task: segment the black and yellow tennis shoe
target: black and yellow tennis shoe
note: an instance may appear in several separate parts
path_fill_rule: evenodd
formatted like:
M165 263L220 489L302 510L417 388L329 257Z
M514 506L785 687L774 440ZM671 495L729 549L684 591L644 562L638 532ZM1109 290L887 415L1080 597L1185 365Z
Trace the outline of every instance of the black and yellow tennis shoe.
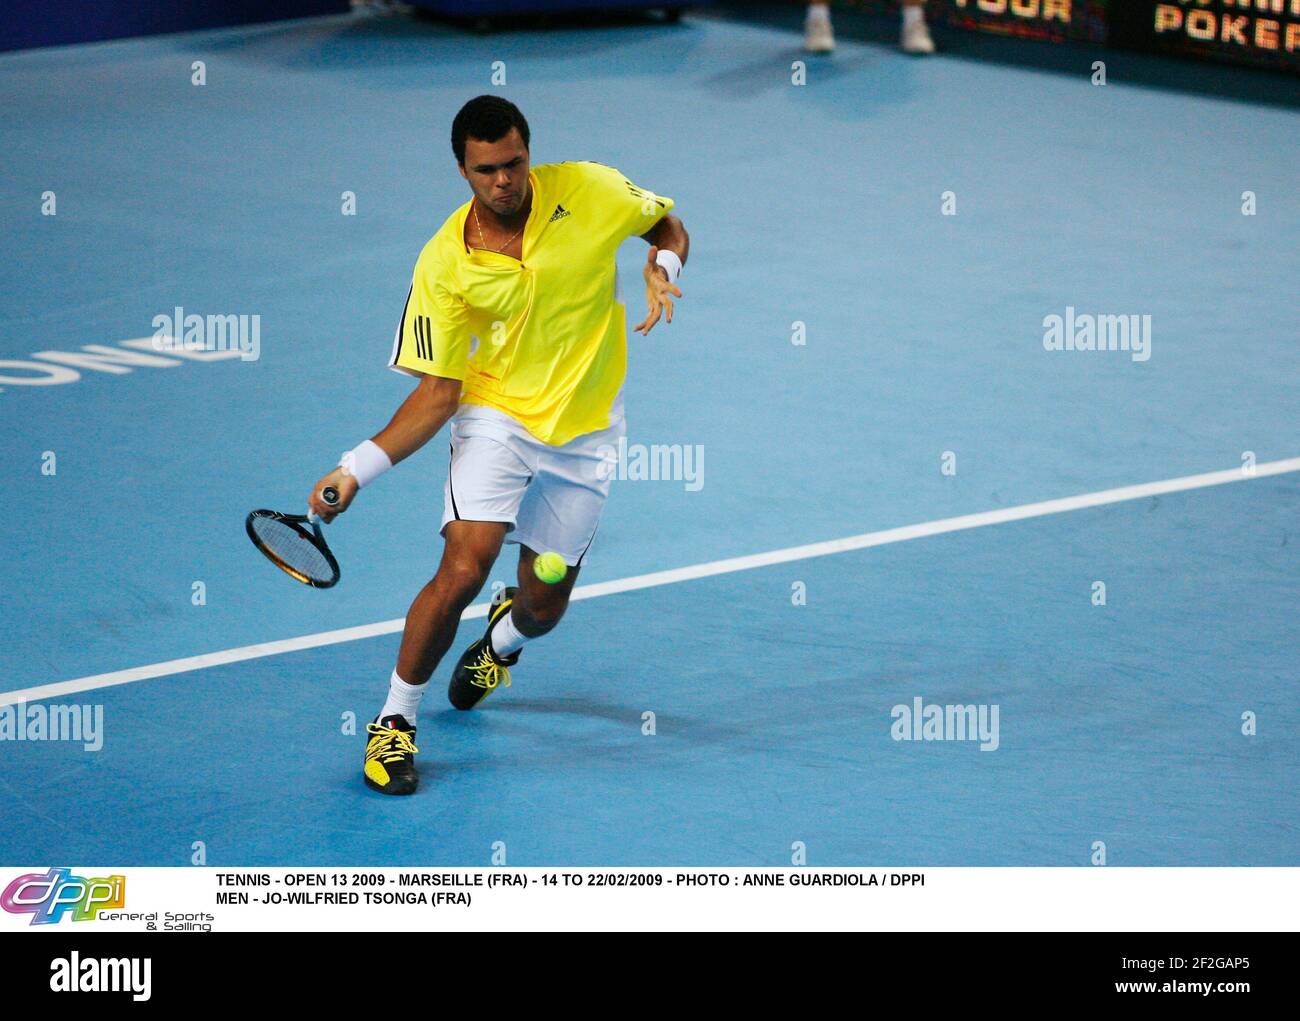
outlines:
M511 683L508 667L516 664L522 650L517 650L506 658L497 657L490 644L491 632L496 623L510 610L518 588L508 587L504 591L501 601L493 606L489 613L487 628L483 638L472 644L462 655L453 672L448 691L449 701L458 710L471 710L498 687L509 687Z
M393 715L367 725L368 738L363 769L366 786L388 795L408 795L414 793L418 784L418 777L413 758L418 749L414 743L416 730L402 715Z

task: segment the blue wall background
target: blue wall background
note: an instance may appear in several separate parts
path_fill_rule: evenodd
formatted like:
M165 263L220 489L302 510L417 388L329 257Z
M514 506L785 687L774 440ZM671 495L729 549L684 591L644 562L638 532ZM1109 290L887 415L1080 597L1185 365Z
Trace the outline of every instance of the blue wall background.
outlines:
M199 2L140 2L136 0L10 0L4 6L5 17L0 18L0 51L101 40L346 12L350 7L349 0L203 0Z

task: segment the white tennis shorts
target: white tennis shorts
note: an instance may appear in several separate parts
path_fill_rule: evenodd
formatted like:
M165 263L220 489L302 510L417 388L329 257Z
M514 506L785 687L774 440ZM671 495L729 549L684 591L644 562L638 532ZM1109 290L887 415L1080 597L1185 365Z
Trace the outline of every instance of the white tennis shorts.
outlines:
M492 521L508 523L506 542L525 545L537 552L554 551L571 567L581 566L597 530L610 487L620 437L627 435L620 394L611 413L610 427L580 436L561 446L548 445L530 434L519 422L497 409L464 403L450 421L451 462L444 490L444 509L440 531L444 536L447 523L456 520Z

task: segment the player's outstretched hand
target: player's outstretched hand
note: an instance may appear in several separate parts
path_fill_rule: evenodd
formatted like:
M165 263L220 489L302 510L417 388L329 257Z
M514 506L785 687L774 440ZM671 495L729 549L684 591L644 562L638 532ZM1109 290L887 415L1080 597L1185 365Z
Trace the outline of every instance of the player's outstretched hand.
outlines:
M682 292L678 287L668 281L666 271L657 265L656 260L659 249L651 245L643 272L646 282L647 317L633 329L646 335L666 312L666 321L671 325L674 309L672 297L682 298Z
M316 514L326 523L332 521L337 515L346 511L358 491L357 481L355 477L346 473L340 467L320 479L315 485L309 498L309 506L312 512ZM339 500L334 506L327 504L319 497L326 486L332 486L339 492Z

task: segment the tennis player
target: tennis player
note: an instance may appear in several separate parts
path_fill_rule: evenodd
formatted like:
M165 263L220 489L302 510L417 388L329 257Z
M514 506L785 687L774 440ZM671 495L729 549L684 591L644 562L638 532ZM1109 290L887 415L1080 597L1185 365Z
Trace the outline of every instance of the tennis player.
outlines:
M509 679L524 644L551 631L560 620L600 520L613 472L609 452L626 433L621 395L626 371L626 311L617 290L616 253L621 241L636 234L651 244L643 270L648 311L635 329L646 335L663 318L672 323L677 278L688 255L689 239L668 198L640 189L614 168L590 161L530 165L530 128L517 106L489 94L467 102L452 122L452 150L473 197L450 216L420 254L392 349L389 367L420 380L384 430L342 456L339 467L315 483L309 504L325 521L346 510L360 489L423 446L450 420L451 463L444 489L442 562L409 609L388 696L369 731L363 770L366 785L385 794L408 795L416 790L416 714L428 681L454 640L461 615L484 586L504 541L520 545L516 585L506 588L490 608L486 632L462 653L452 673L448 697L455 708L470 710ZM569 567L563 580L547 585L532 570L538 554L554 551ZM324 486L336 486L340 499L333 508L319 499Z

